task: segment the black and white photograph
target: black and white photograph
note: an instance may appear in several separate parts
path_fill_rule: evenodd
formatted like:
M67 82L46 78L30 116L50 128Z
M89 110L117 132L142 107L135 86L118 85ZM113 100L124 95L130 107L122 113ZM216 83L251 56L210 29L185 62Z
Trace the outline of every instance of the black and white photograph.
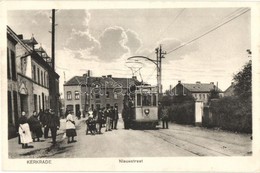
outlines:
M2 113L5 134L3 140L6 170L19 170L12 167L12 163L22 163L25 168L20 170L38 170L37 165L44 171L92 170L105 171L131 171L152 170L169 171L173 170L184 171L252 171L259 171L260 169L255 158L259 153L259 118L255 118L258 109L259 93L259 33L255 32L259 24L259 9L254 4L226 5L192 6L187 4L174 6L174 3L156 5L147 2L142 6L125 3L121 4L111 1L116 6L94 5L66 2L49 6L44 3L34 7L37 3L32 3L32 8L27 5L23 8L18 5L9 8L7 2L2 8L6 10L0 14L4 19L4 39L1 69ZM78 163L71 167L66 164L69 159L78 159ZM89 161L97 164L99 159L104 164L88 167ZM195 163L191 168L187 168L187 163ZM55 170L55 162L61 162ZM242 158L243 163L235 161ZM156 159L152 163L149 159ZM227 162L222 163L226 158ZM205 164L205 168L200 168Z

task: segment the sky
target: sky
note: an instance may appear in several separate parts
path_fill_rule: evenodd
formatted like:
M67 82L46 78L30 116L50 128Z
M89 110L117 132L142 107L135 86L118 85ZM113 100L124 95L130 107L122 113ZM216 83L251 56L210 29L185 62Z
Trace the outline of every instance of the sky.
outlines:
M155 48L161 44L164 51L168 52L180 45L189 41L207 31L213 26L225 20L225 18L237 12L238 8L167 8L165 9L92 9L70 10L57 10L56 13L56 65L55 69L60 76L60 92L63 93L63 86L64 82L77 75L81 76L89 70L93 76L111 75L115 77L131 77L133 69L138 79L151 84L156 85L156 71L153 63L139 59L137 63L126 59L132 56L140 55L149 57L151 59L156 59ZM162 78L163 90L169 89L170 85L174 86L180 81L184 83L194 83L197 81L204 83L208 83L212 82L217 83L219 88L224 91L230 86L234 75L238 72L249 59L246 49L250 49L251 36L250 29L250 11L249 11L197 40L177 50L165 55L165 57L162 61ZM51 29L51 10L18 10L7 12L7 24L18 34L23 34L25 39L29 38L33 35L40 45L51 55L51 35L49 32Z

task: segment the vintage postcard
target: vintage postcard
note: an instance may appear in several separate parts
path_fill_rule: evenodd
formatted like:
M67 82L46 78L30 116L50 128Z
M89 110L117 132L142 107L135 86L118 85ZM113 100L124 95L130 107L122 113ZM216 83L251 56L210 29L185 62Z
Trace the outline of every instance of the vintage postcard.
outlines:
M259 97L260 68L259 45L260 4L256 2L190 2L150 1L35 1L0 1L1 29L1 79L2 165L4 171L132 171L239 172L260 172Z

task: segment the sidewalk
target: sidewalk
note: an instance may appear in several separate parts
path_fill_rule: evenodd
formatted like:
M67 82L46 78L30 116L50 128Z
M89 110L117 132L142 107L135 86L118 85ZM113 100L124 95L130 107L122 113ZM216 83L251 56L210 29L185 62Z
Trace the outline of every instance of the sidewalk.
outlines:
M22 145L20 144L18 144L18 137L13 138L9 140L8 141L8 150L9 158L33 158L46 157L52 154L53 151L54 153L54 150L58 150L64 139L65 131L66 120L65 119L61 119L60 122L60 128L57 132L57 144L55 145L51 144L52 140L49 130L49 138L46 139L42 138L44 137L40 138L40 142L33 142L28 145L33 146L33 148L22 149ZM76 126L79 126L81 121L84 121L84 119L79 119L81 120L75 120L76 124Z

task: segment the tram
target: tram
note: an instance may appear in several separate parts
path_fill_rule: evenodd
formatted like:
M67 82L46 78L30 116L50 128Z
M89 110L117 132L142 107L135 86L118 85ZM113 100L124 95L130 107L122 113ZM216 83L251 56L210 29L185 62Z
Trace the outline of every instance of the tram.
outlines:
M136 86L134 92L131 93L129 97L124 99L123 117L126 129L129 128L155 128L158 123L159 120L158 115L158 98L157 87L153 86L148 86L142 85L140 86Z

